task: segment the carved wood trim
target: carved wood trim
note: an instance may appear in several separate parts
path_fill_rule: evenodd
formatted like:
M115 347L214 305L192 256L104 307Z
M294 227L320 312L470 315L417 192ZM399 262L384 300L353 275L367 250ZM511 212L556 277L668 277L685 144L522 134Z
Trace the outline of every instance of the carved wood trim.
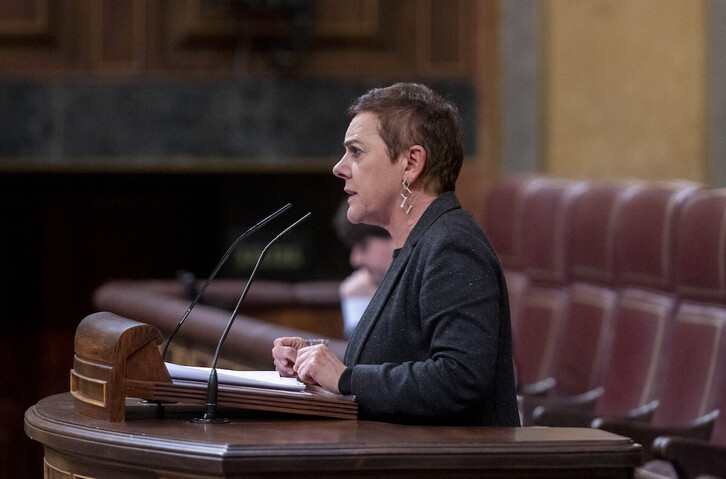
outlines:
M98 0L90 2L89 6L90 26L90 38L89 47L90 67L93 71L108 74L123 74L142 73L145 69L145 54L147 23L147 0L116 1L112 0Z
M23 37L47 34L49 26L49 0L23 0L21 1L11 2L2 10L7 16L0 16L0 36L18 36ZM8 11L18 11L18 9L30 11L32 9L34 14L25 18L20 11L18 16L11 16L7 15Z

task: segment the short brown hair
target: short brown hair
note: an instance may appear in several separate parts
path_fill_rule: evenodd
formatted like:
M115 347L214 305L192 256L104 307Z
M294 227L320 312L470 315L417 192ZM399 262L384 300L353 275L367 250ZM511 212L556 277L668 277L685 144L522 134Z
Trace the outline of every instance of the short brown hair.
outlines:
M461 121L457 107L426 86L418 83L396 83L388 87L372 89L357 99L348 109L348 114L352 117L362 112L370 112L377 115L379 122L379 133L385 144L392 162L410 146L419 145L426 150L426 161L421 175L426 186L430 186L437 195L454 189L463 161L463 147Z

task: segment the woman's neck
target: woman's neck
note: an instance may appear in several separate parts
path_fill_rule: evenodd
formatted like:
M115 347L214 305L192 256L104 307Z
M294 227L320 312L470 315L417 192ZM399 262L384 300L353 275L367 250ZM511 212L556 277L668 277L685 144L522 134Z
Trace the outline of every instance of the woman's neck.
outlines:
M395 248L402 248L410 233L418 222L423 214L431 203L435 200L437 196L433 194L426 193L422 191L414 191L407 202L412 206L407 215L400 207L392 216L391 221L387 228L386 227L394 242Z

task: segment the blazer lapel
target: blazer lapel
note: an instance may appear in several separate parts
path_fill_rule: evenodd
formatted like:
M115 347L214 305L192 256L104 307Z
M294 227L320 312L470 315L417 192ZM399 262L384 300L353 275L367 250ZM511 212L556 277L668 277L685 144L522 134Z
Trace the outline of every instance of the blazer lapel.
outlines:
M364 346L389 298L396 287L403 272L419 239L435 220L448 211L462 207L453 192L447 192L439 196L427 209L411 232L404 245L394 259L389 269L354 331L349 341L344 358L344 363L349 366L358 362Z
M357 363L362 352L363 346L366 342L385 305L395 288L412 252L412 248L408 245L404 245L394 260L360 320L358 325L354 331L345 354L344 363L348 365Z

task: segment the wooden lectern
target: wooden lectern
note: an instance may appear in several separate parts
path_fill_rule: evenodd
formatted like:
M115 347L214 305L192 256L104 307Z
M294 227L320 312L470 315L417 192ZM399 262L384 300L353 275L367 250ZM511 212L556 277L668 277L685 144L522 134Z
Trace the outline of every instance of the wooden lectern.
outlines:
M225 386L220 389L219 400L231 422L224 424L200 424L192 422L206 398L206 383L170 379L157 347L162 337L156 328L108 313L98 313L85 318L77 329L73 370L71 374L71 392L44 398L25 412L25 433L45 446L44 473L46 478L162 478L166 479L268 477L377 477L421 478L458 477L537 478L633 478L634 468L642 463L643 448L627 438L597 429L559 428L509 428L412 426L357 420L354 399L314 390L301 392ZM143 401L137 398L171 401L175 404Z
M141 323L107 312L99 312L86 317L78 326L75 338L75 353L70 383L70 391L74 399L76 409L82 414L115 422L125 421L126 397L140 398L153 401L175 402L205 405L208 383L199 381L172 380L157 348L163 339L158 329L153 326ZM348 419L356 419L357 407L353 396L335 395L315 386L307 386L304 392L219 384L218 405L222 407L268 411Z

